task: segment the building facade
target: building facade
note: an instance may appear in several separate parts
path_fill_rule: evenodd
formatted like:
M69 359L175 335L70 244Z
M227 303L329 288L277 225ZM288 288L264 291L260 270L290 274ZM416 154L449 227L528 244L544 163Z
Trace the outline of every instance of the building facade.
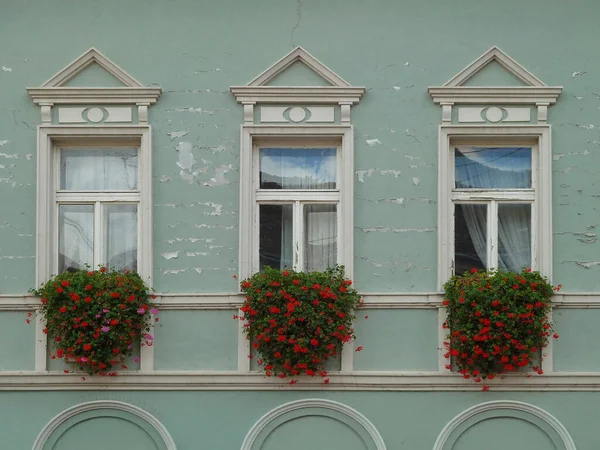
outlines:
M197 1L1 2L0 14L0 427L3 450L179 449L268 450L287 448L458 450L520 448L535 450L592 450L600 444L594 424L600 397L600 331L600 262L597 235L600 218L600 61L597 57L599 3L590 0L475 2L411 1ZM341 263L366 301L356 321L357 338L330 368L330 383L303 377L294 386L263 377L235 316L243 301L238 282L268 265L310 271ZM535 269L564 289L553 297L553 318L559 338L543 351L542 375L519 373L492 381L489 392L445 368L442 285L454 273L472 268ZM30 290L57 273L87 264L136 269L155 289L160 311L152 345L141 346L117 376L108 378L70 372L68 363L48 357L48 344Z

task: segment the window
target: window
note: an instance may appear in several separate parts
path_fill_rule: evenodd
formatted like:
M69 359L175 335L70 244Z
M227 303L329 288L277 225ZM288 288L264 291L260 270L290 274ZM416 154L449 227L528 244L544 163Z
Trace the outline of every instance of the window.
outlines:
M58 164L59 180L56 192L57 241L58 247L56 266L59 273L68 270L83 269L87 266L96 267L100 264L105 265L110 269L137 271L138 253L138 212L140 199L138 154L140 148L127 146L100 147L58 146L55 155Z
M490 126L480 127L446 125L440 128L438 229L439 251L438 283L440 287L454 274L461 274L473 268L517 271L529 267L539 271L550 279L552 270L551 160L550 131L548 126Z
M101 264L111 269L136 271L151 284L152 266L152 237L151 233L152 213L150 130L148 126L127 126L99 128L83 126L41 126L39 130L37 216L38 224L37 255L37 278L45 281L50 275L69 270L83 269L87 266L95 268Z
M262 271L265 266L281 269L288 267L296 270L321 271L338 264L338 217L340 198L338 175L339 156L340 149L336 142L317 141L300 144L283 140L256 142L254 147L255 171L255 197L258 221L257 234L258 250L255 254L258 259L258 269Z
M535 181L532 170L532 160L535 154L533 146L519 146L515 145L499 146L465 146L455 145L452 152L454 171L454 184L451 196L454 208L454 270L458 275L472 268L485 269L497 268L510 271L519 271L532 265L532 207L535 201Z

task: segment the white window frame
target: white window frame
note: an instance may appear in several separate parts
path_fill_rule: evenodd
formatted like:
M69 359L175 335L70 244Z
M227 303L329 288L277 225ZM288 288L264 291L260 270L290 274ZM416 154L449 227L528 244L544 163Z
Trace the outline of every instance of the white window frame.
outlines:
M481 202L492 203L488 210L488 219L493 217L497 207L497 201L525 202L532 204L532 268L539 271L551 281L552 271L552 212L551 133L549 125L497 126L481 126L441 125L439 130L438 173L438 285L441 290L444 283L453 275L454 263L454 203ZM454 147L467 144L473 146L481 147L492 146L527 146L532 148L532 190L495 190L492 196L490 190L454 190ZM497 222L493 220L488 220L488 231L491 237L488 241L488 264L497 254L497 246L495 241Z
M37 187L36 282L38 286L58 271L58 204L68 204L95 203L95 212L101 203L138 204L138 256L137 271L144 280L151 285L152 281L152 184L151 126L125 126L105 127L83 126L39 126L38 154ZM58 192L60 185L60 148L72 146L92 148L106 145L109 140L114 142L115 146L138 146L138 190L129 192L109 192L105 191L80 193L64 191ZM94 231L95 247L94 265L101 263L103 233L100 215L96 214Z
M351 125L328 126L280 126L242 125L240 168L240 248L239 256L241 280L259 271L259 218L258 207L259 203L272 203L276 204L298 202L296 205L304 203L336 203L338 223L338 263L345 266L346 276L353 277L353 162L353 129ZM337 146L336 190L312 191L301 190L287 191L258 189L258 148L257 143L266 141L271 145L280 145L293 147L316 146ZM299 239L303 230L296 230L294 240ZM301 261L301 255L295 255L295 261Z

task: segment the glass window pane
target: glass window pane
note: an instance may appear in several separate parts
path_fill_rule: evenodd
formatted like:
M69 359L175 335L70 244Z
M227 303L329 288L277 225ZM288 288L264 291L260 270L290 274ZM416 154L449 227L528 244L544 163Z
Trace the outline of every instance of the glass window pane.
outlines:
M137 240L138 236L137 205L133 204L104 204L105 252L105 259L108 269L123 270L128 269L133 271L137 270L138 244Z
M67 270L78 269L85 269L85 265L93 266L94 238L94 205L59 205L59 264L58 271L61 273Z
M532 164L531 148L516 147L490 148L462 148L455 148L455 187L463 189L474 188L486 189L531 188L532 184L531 168Z
M62 149L60 161L60 190L135 190L138 186L138 148L121 148Z
M337 206L334 204L313 204L311 205L304 205L304 269L309 272L316 271L322 271L337 264Z
M531 268L531 204L514 204L498 203L498 266L500 269L517 272L521 272L522 268Z
M267 266L277 269L281 269L293 266L293 206L289 204L283 205L259 205L259 262L261 271Z
M336 189L336 148L261 148L259 153L260 165L260 189Z
M455 204L455 274L460 275L473 268L482 269L486 269L487 259L487 205L483 204Z

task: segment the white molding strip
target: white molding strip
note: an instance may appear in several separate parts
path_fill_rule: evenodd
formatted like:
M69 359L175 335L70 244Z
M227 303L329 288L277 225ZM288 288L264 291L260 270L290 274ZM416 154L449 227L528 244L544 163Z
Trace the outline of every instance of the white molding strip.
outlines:
M349 418L358 426L368 433L376 450L386 450L386 446L381 435L373 423L366 418L363 414L345 404L330 400L322 399L303 399L290 402L277 407L268 412L259 419L251 428L246 435L240 450L259 450L259 448L254 446L256 440L260 438L268 425L279 418L291 412L298 411L302 411L300 417L314 415L314 411L309 411L316 408L334 411L343 414ZM360 435L357 429L347 424L356 432ZM294 413L294 418L299 417ZM274 431L270 429L269 434ZM305 412L301 410L309 410Z
M54 417L42 430L38 436L33 446L33 450L43 450L47 441L51 438L54 432L65 422L76 415L91 411L106 409L125 412L136 416L150 424L158 433L165 445L167 450L176 450L176 444L165 426L154 416L148 412L134 405L125 402L106 400L98 400L79 404L65 410Z
M84 373L75 373L65 374L61 372L37 373L30 371L0 372L0 391L109 390L166 390L211 390L222 391L226 390L305 391L482 391L482 384L463 379L460 374L442 374L438 372L353 372L349 373L331 372L328 376L331 380L326 386L320 377L313 378L301 377L296 385L292 386L278 379L267 378L261 373L248 373L217 371L156 371L152 373L123 373L114 377L98 376L89 376ZM573 391L600 392L600 373L553 373L542 375L513 374L485 382L494 391L531 391Z
M161 310L210 310L215 309L234 310L239 308L245 299L242 293L196 293L182 294L156 293L156 303ZM403 309L412 308L419 309L442 308L443 293L430 292L418 293L368 293L361 293L365 303L364 309L393 309L398 308ZM600 308L600 293L583 292L579 293L571 293L566 292L553 295L553 308ZM0 294L0 311L32 311L39 306L39 298L27 295Z
M482 403L474 406L462 412L456 416L443 428L434 445L433 450L446 450L446 443L459 426L465 422L480 414L492 411L498 411L498 417L511 417L510 411L520 412L524 412L542 421L554 430L561 440L563 445L559 450L577 450L574 442L564 425L556 418L546 411L536 406L523 402L502 400ZM481 420L489 419L486 415ZM556 441L552 444L558 444Z

